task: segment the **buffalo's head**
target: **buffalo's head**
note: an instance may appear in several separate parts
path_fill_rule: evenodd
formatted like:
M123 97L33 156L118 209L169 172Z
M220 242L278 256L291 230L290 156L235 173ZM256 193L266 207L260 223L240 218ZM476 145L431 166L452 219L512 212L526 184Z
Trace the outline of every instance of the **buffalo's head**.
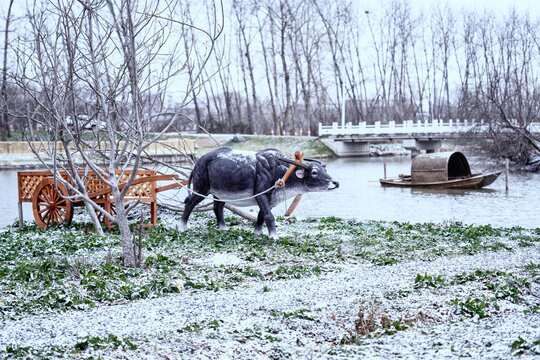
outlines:
M304 188L307 192L322 191L327 191L337 189L339 186L339 182L333 180L326 170L326 164L318 160L306 158L305 159L309 163L303 163L284 158L279 159L283 161L297 166L295 173L298 178L302 179Z

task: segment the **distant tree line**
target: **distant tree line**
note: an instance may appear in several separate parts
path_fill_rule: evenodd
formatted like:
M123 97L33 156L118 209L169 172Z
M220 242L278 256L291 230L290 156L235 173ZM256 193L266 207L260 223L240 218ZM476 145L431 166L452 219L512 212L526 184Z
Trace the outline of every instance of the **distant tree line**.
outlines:
M196 29L184 27L180 45L190 55L186 67L193 76L184 86L192 91L193 101L181 108L170 107L184 116L178 116L178 128L228 133L293 133L298 130L316 134L318 123L328 124L339 119L343 109L348 122L361 122L445 119L482 119L490 124L490 148L496 156L509 157L519 162L526 162L531 153L539 152L539 138L528 130L530 123L539 121L540 20L514 10L502 14L459 9L434 3L431 9L420 11L406 1L387 1L364 8L353 0L231 0L226 10L225 35L217 43L210 59L205 56L205 50L192 47L193 40L198 36ZM182 17L196 23L201 17L209 19L214 16L212 6L194 8L187 3L182 6ZM17 89L1 92L5 104L20 106ZM198 84L194 69L202 69L206 82ZM8 130L7 121L2 118L2 137Z
M316 134L318 122L326 124L339 120L344 105L347 122L364 122L445 119L481 119L490 124L489 144L485 144L496 156L509 157L518 162L526 162L530 154L539 152L539 138L529 131L530 122L539 122L540 20L514 10L501 14L490 12L483 13L437 5L424 12L414 11L407 1L388 1L369 9L360 8L356 1L290 0L232 0L228 20L228 36L215 54L215 66L205 70L221 68L201 90L192 110L195 122L214 132L230 132L291 134L301 129Z

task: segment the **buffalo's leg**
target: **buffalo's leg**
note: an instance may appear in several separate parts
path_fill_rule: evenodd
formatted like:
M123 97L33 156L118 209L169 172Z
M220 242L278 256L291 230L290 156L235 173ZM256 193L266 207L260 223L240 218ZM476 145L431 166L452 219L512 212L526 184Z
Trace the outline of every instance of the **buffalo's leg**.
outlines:
M187 224L189 217L191 214L196 205L198 205L204 198L203 196L197 195L194 193L187 198L182 216L177 225L178 230L182 232L186 230L187 228Z
M224 215L224 207L225 203L221 201L214 201L213 209L217 219L218 225L218 229L221 231L226 231L228 228L225 222Z
M256 200L263 215L264 222L265 222L268 229L268 236L273 239L278 239L275 223L275 219L272 213L271 214L271 209L269 200L267 196L262 195L257 197Z
M254 232L256 236L262 233L262 228L264 221L264 215L262 211L259 211L258 214Z

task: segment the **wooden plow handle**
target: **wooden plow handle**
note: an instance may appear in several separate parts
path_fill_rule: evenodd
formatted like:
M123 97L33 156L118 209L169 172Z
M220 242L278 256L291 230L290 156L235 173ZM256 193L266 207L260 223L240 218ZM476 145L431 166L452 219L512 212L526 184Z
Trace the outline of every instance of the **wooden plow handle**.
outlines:
M283 216L289 217L294 211L298 205L303 195L304 194L300 194L296 196L291 204L285 213L285 215Z
M158 193L162 191L166 191L167 190L176 188L180 186L184 186L188 184L188 180L179 180L179 179L177 175L162 175L171 178L165 178L161 180L176 180L177 182L171 184L156 188L155 192Z
M290 216L294 211L298 205L303 195L304 194L300 194L295 197L293 201L285 213L285 216ZM303 152L296 151L295 154L295 160L299 162L302 162L303 156ZM293 165L292 165L291 167L297 167ZM291 172L292 174L292 169Z

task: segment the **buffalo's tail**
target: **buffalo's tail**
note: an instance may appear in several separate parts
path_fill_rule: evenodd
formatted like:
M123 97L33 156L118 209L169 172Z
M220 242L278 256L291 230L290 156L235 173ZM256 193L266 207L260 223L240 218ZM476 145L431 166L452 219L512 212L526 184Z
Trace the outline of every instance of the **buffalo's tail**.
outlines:
M188 179L187 186L188 192L188 196L184 199L184 203L187 203L189 200L192 194L190 190L193 177L193 171L192 171Z

